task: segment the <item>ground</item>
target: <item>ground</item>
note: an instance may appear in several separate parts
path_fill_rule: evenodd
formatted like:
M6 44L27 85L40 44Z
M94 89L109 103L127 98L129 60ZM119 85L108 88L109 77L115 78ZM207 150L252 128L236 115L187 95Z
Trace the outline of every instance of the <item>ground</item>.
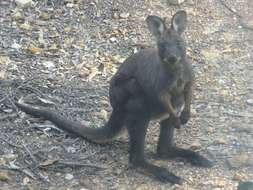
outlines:
M166 0L131 0L127 1L113 0L37 0L23 8L17 7L13 0L0 1L0 171L0 189L67 189L72 190L91 189L133 189L144 190L148 189L221 190L235 190L239 181L253 181L252 163L253 151L253 65L253 1L249 0L234 1L230 0L187 0L179 5L169 5ZM178 130L176 134L176 143L180 146L195 149L215 162L215 166L210 169L197 168L181 160L156 160L154 156L159 129L157 123L151 122L146 141L147 158L157 165L162 165L186 180L182 186L161 183L132 169L128 164L128 140L126 136L111 144L102 146L93 144L82 139L58 130L49 122L34 118L21 112L14 106L13 101L23 97L38 98L36 103L56 109L67 117L78 120L91 127L98 127L104 124L111 110L108 98L108 83L113 74L124 59L139 49L153 46L154 42L149 33L145 21L146 16L152 14L167 17L168 25L172 14L182 8L188 12L188 28L184 35L187 45L187 53L196 73L196 83L192 108L192 118L185 128Z

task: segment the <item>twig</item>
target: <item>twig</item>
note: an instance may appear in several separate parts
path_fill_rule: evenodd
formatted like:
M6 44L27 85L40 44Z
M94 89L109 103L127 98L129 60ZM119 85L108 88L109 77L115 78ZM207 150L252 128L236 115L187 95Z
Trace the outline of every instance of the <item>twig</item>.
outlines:
M106 169L106 167L102 166L95 165L93 164L89 164L78 162L64 161L63 159L62 161L60 160L57 162L56 163L68 166L77 167L77 166L82 167L92 167L98 169Z
M99 165L101 166L97 165L84 163L78 162L68 161L60 160L56 160L56 161L51 163L47 165L41 165L37 166L40 168L44 168L44 169L48 166L55 164L59 165L63 165L73 167L90 167L102 170L108 169L106 167Z
M22 148L22 146L20 146L11 142L11 141L6 139L2 137L0 137L0 141L1 140L10 145L17 148Z
M14 163L10 163L12 164L8 166L0 166L0 169L7 170L13 170L18 171L24 174L33 179L36 179L34 174L30 171L27 169L23 169L18 166L17 167Z
M12 113L14 114L8 114L4 116L0 117L0 121L2 120L6 120L4 119L15 117L19 115L16 113Z
M27 147L28 146L24 145L23 146L27 152L30 156L32 160L34 163L34 164L38 165L36 164L38 163L36 158L35 157Z
M249 115L248 113L248 115L246 114L232 113L225 112L222 114L225 114L236 117L246 117L253 118L253 115Z
M52 129L58 132L62 133L64 131L60 129L51 124L44 124L42 125L35 123L31 125L31 128L41 129L39 130L43 129L41 130L43 131L47 129Z
M45 98L50 98L47 96L39 90L37 88L33 88L33 87L27 84L22 84L24 85L20 85L20 86L16 88L19 89L23 89L21 88L28 90L29 90L37 94L38 95L39 95Z

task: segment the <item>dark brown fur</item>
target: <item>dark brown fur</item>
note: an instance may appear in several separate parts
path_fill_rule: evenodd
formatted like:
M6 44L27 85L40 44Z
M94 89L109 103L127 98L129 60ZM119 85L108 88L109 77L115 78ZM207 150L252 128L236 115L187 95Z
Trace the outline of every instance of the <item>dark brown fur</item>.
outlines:
M15 103L19 108L27 113L37 117L43 117L51 121L59 127L68 131L76 134L96 143L104 143L112 140L126 127L130 137L130 153L129 162L135 167L140 168L161 181L175 183L182 183L181 179L165 169L147 162L144 156L144 144L147 128L150 120L155 119L160 119L161 130L157 148L157 155L163 158L178 157L182 157L196 165L205 167L209 167L213 164L208 160L193 151L175 147L173 141L173 137L174 127L179 128L181 124L185 124L190 119L190 109L194 77L192 68L186 58L185 45L181 35L186 27L186 12L180 11L173 16L170 28L167 28L162 19L155 16L149 16L147 19L149 29L156 38L157 42L157 48L145 49L129 57L119 68L117 72L113 77L110 83L110 88L109 92L110 100L113 110L109 120L105 126L97 129L87 127L77 122L70 121L56 113L47 109L35 108L22 102Z

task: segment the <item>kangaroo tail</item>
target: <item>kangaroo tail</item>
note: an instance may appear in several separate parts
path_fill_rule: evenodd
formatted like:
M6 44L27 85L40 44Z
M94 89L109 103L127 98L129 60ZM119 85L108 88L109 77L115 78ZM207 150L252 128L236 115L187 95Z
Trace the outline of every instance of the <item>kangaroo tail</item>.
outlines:
M124 114L117 112L113 111L107 124L102 127L98 128L92 128L85 126L79 122L71 121L52 110L39 108L38 107L34 107L25 103L21 100L17 101L19 102L15 102L15 105L19 108L26 113L31 115L35 117L42 117L50 121L54 124L61 129L82 137L92 142L98 143L101 144L105 143L110 142L115 139L122 130L124 125Z

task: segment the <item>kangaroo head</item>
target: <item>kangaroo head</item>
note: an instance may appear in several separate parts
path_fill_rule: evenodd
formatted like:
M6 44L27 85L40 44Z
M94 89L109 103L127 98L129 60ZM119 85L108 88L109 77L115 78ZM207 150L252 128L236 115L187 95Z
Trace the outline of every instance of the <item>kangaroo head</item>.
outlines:
M185 29L187 24L187 16L186 12L181 10L182 11L179 11L172 17L171 22L171 26L167 28L165 24L165 21L159 17L155 16L152 15L147 17L146 21L148 25L148 27L151 33L155 36L157 43L158 50L159 56L162 62L171 66L175 65L181 61L185 56L186 52L184 40L182 39L181 35Z

